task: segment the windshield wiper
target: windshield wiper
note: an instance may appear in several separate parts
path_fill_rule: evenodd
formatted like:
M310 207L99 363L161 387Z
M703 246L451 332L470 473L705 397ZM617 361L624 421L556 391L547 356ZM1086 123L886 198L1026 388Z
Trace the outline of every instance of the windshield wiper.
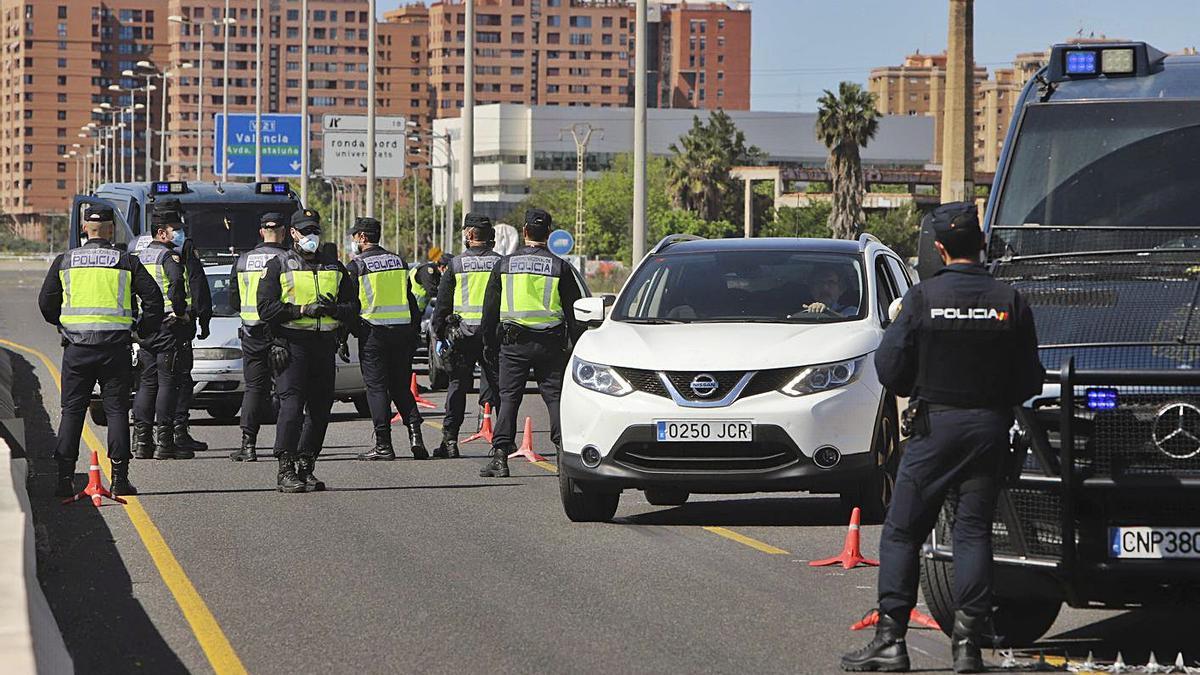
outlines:
M647 325L682 324L690 322L677 319L657 318L623 318L616 321L634 324Z
M789 319L774 317L723 317L721 318L704 319L693 321L693 323L790 323Z

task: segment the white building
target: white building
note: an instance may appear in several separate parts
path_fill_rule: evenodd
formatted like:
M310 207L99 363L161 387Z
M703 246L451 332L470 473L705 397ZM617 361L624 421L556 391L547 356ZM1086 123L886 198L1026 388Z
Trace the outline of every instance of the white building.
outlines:
M576 149L569 127L586 122L596 129L589 144L585 165L591 174L605 170L616 155L633 152L633 109L627 108L532 106L499 104L478 106L475 113L474 198L476 210L500 218L528 195L531 179L575 179ZM757 146L768 154L768 162L824 166L828 151L814 134L816 113L728 111L740 130L745 133L747 143ZM877 136L862 152L864 164L880 166L921 167L931 162L934 128L932 117L881 117ZM671 145L690 129L695 114L706 120L708 112L683 109L649 109L648 114L648 153L667 156ZM437 134L449 133L453 141L454 199L462 195L462 169L461 118L434 120ZM446 202L446 171L434 171L433 188L436 203L440 205ZM433 158L435 166L445 165L444 143L439 142Z

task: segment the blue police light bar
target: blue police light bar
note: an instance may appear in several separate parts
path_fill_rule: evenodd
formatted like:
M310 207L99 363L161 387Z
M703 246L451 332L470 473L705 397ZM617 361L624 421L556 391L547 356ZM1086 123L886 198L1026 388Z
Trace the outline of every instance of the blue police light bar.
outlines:
M256 184L256 193L266 195L285 195L289 193L290 188L288 182L261 182Z
M1067 52L1065 56L1066 61L1065 68L1066 75L1092 75L1098 73L1099 60L1097 51L1079 51Z
M183 194L188 192L188 187L186 181L174 181L164 182L160 181L151 183L151 192L156 195L179 194Z
M1118 393L1116 389L1108 388L1090 388L1086 390L1086 405L1089 410L1096 411L1104 411L1117 409L1118 403Z
M1164 53L1144 43L1092 44L1062 44L1052 47L1051 59L1047 67L1046 77L1050 82L1108 77L1147 76L1157 71L1166 57Z

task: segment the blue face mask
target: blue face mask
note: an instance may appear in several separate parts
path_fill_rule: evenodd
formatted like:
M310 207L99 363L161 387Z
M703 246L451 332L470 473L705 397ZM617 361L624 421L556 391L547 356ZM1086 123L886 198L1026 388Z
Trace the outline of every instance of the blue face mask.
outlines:
M173 234L172 243L177 247L182 247L185 241L186 237L185 233L181 230L175 230Z
M301 237L298 243L298 247L303 251L310 254L316 253L319 247L320 242L320 238L318 234L309 234Z

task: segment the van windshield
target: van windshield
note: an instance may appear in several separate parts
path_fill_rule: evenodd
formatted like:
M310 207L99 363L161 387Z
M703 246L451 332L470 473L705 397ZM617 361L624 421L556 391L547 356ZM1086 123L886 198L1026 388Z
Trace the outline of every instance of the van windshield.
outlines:
M259 227L261 216L269 212L280 212L287 223L296 207L294 202L282 203L273 201L260 203L184 202L182 206L187 233L199 251L241 251L253 248L259 241Z
M615 320L636 323L713 323L722 322L821 323L861 319L867 310L863 297L863 275L860 259L854 255L797 251L771 251L755 250L682 253L653 256L627 285L612 316Z

